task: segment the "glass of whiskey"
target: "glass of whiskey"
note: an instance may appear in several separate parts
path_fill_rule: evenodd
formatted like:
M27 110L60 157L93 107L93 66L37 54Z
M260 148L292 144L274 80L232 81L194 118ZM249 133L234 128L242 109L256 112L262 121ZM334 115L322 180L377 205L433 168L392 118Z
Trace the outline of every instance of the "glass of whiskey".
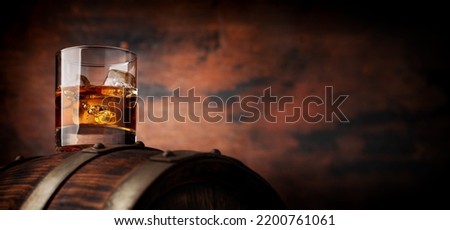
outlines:
M92 146L97 143L108 145L132 144L136 142L137 73L137 57L135 53L129 50L116 47L93 45L82 45L61 49L56 53L55 122L56 147L57 151L73 151Z

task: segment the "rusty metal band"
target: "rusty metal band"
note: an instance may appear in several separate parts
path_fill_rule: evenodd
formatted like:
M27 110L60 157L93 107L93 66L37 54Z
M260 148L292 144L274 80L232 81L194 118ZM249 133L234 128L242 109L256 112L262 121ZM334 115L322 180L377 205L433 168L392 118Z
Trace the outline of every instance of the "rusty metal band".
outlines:
M127 177L122 184L118 186L106 203L104 209L113 210L127 210L132 209L145 191L161 174L174 165L176 162L199 155L198 152L188 151L165 151L164 153L158 154L149 158L149 160L142 163L135 168Z
M63 182L67 178L76 170L83 164L98 155L94 153L77 152L65 159L57 166L47 174L35 188L29 196L22 205L19 209L36 210L43 209L46 205L49 200L58 188Z

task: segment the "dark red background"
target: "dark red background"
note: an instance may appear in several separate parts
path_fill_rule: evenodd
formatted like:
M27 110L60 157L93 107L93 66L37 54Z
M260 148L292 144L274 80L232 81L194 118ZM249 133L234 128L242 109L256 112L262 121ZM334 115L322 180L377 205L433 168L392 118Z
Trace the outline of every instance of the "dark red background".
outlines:
M194 86L198 96L217 95L224 98L234 95L261 95L264 88L271 87L274 96L292 96L299 101L309 95L324 95L324 86L332 86L336 95L350 95L341 107L350 123L327 123L323 121L313 124L302 121L290 124L281 121L283 114L272 111L280 120L276 124L261 120L255 123L195 122L138 123L138 137L149 146L165 149L209 150L215 148L240 160L268 180L292 209L449 209L449 132L449 80L448 9L434 2L396 4L390 2L374 1L357 4L308 1L171 1L16 1L3 9L0 51L1 91L0 135L1 147L0 164L6 164L18 155L29 156L52 154L54 143L54 55L58 49L81 44L96 44L127 47L138 54L139 62L139 95L167 96L178 87L183 94ZM312 112L323 112L320 107Z

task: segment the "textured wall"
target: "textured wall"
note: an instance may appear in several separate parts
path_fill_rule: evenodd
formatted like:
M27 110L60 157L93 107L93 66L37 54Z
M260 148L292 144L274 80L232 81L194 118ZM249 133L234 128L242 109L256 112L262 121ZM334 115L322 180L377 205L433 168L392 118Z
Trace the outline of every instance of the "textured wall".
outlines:
M150 146L163 149L209 150L215 148L240 160L267 179L281 195L290 208L335 209L393 209L449 208L449 190L443 187L448 180L449 168L448 111L449 37L444 28L445 8L431 5L394 5L378 1L362 6L296 1L244 1L236 4L231 1L43 1L29 3L12 3L12 16L3 15L0 58L1 84L0 140L2 145L0 164L8 163L17 155L32 156L52 153L54 144L54 54L60 48L83 44L98 44L127 47L138 54L139 94L156 96L155 114L162 113L159 97L172 95L173 90L179 88L183 96L193 87L200 98L216 95L225 100L233 96L262 96L264 89L270 88L272 96L294 98L293 103L286 104L285 111L270 109L277 122L261 119L256 122L220 121L216 123L187 121L183 123L173 120L174 107L169 104L169 122L157 123L144 119L138 126L138 138ZM295 122L284 122L284 118L308 96L315 95L325 99L325 86L333 87L334 100L340 95L349 95L339 107L349 121L341 124L335 115L332 122L320 121L311 123L301 119ZM310 106L311 115L326 113L324 106ZM236 118L245 113L237 108L223 117ZM148 113L149 104L143 104L141 114ZM201 115L202 105L196 105L196 113ZM262 109L261 103L254 108Z

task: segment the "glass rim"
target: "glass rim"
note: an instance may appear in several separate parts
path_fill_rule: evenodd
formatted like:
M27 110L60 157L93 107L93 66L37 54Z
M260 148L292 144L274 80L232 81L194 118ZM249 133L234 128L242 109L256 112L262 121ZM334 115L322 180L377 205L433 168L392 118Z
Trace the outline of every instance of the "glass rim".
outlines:
M63 52L68 51L74 49L92 48L97 49L105 49L114 50L123 51L123 52L131 55L131 59L126 62L133 62L137 60L137 56L136 53L128 49L114 46L102 45L77 45L75 46L71 46L59 49L55 54L56 57L60 57L62 53Z

